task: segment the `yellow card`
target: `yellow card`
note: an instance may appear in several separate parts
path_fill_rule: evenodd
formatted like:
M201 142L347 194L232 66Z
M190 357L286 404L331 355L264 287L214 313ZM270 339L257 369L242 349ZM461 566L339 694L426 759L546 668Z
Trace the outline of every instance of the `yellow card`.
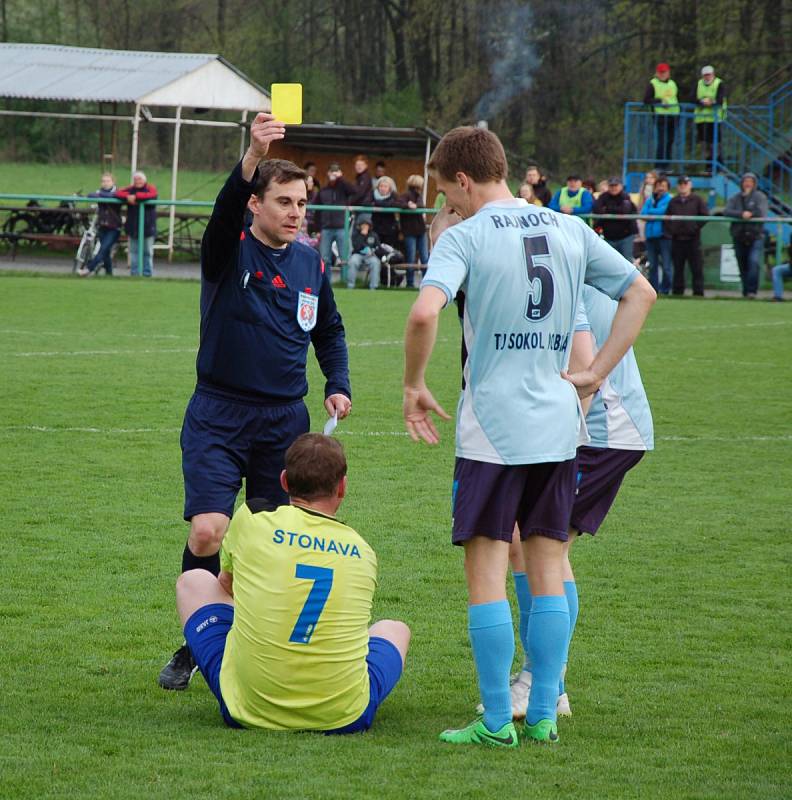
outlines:
M271 101L272 113L277 120L286 124L302 124L302 83L273 83L271 87Z

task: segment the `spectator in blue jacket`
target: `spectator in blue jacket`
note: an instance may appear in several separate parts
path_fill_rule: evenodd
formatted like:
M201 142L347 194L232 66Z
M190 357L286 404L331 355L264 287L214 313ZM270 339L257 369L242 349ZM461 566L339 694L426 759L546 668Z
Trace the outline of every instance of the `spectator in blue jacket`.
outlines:
M138 262L139 247L138 243L139 231L139 213L137 207L137 201L149 201L157 198L157 189L153 184L149 184L145 174L137 170L133 175L133 184L116 192L117 197L128 202L128 210L125 228L128 236L130 259L130 274L134 276L140 274L140 266ZM143 236L144 240L142 274L146 277L151 277L153 273L153 251L156 232L156 206L152 203L147 203L144 210L144 227Z
M549 204L549 208L562 213L575 215L590 214L593 208L593 197L591 193L582 187L582 178L578 175L572 174L566 178L566 186L555 193Z
M83 277L94 274L100 263L104 265L106 275L112 275L113 271L112 257L113 249L120 236L122 221L119 203L98 203L97 216L97 235L99 243L99 249L86 265L79 270L79 275ZM107 198L114 198L116 190L112 173L102 173L100 187L96 192L90 193L88 197Z
M670 294L672 283L672 243L667 227L662 220L651 220L646 223L645 233L647 254L650 263L649 280L653 288L661 294L666 295ZM658 177L655 184L653 193L645 202L641 210L641 215L652 216L665 216L671 199L668 180L664 177ZM662 264L662 280L658 280L660 264Z

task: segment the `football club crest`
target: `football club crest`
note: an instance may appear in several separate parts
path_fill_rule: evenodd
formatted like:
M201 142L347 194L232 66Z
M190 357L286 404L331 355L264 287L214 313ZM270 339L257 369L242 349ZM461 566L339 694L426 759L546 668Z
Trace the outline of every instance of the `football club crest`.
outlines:
M300 327L307 332L313 329L316 324L318 305L318 296L313 295L303 292L299 292L298 296L297 313L297 320Z

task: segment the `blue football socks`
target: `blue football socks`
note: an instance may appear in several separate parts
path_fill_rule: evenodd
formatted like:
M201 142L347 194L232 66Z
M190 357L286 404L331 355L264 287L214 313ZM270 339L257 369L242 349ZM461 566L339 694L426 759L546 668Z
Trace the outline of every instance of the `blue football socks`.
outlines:
M509 674L514 654L514 634L510 607L508 601L504 599L496 602L469 606L469 632L478 678L481 700L485 710L483 717L484 724L492 732L497 732L512 719L511 700L509 682Z
M526 573L522 572L513 572L514 585L519 609L519 636L524 654L524 661L523 670L530 671L530 660L528 652L528 630L529 618L532 605L532 598L529 584Z
M572 581L564 581L564 590L567 602L569 613L569 630L564 657L564 667L568 661L569 649L575 628L579 610L579 601L575 580ZM563 674L559 684L559 694L563 694L565 690Z
M556 720L556 709L559 692L559 683L569 636L569 611L567 599L564 595L554 596L533 596L532 607L528 629L528 642L532 668L532 683L526 719L528 724L532 725L543 719Z

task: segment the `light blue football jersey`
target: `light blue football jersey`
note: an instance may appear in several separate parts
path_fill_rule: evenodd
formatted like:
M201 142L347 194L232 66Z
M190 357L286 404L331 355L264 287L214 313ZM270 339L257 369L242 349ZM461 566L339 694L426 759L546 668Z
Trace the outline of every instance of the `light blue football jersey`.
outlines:
M574 457L580 428L579 405L575 388L559 374L567 367L578 305L585 281L618 300L639 274L634 266L601 239L580 219L528 204L522 199L503 199L486 204L474 216L446 230L435 245L422 286L442 288L450 302L460 290L464 295L463 334L467 357L463 371L463 387L457 409L456 455L467 459L509 465L563 461Z
M593 398L586 420L590 440L587 446L624 450L650 450L654 448L653 422L651 412L633 349L631 347L623 358L605 380ZM601 292L589 286L583 286L583 303L587 324L576 322L576 330L589 329L594 337L595 353L609 335L618 304Z

